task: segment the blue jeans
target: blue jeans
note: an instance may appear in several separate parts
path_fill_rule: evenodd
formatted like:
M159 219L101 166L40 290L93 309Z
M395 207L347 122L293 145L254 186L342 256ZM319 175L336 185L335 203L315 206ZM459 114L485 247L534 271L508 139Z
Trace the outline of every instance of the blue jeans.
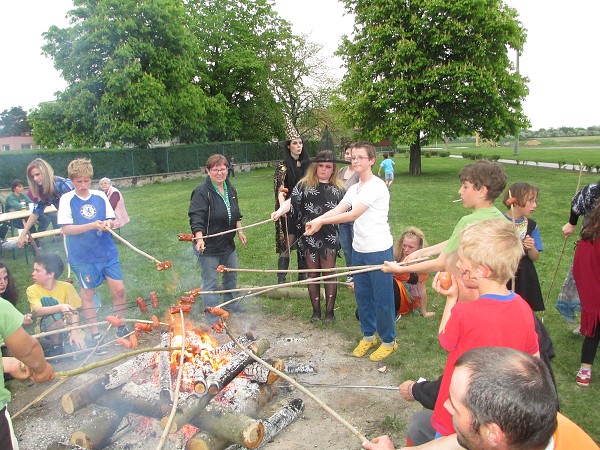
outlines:
M202 292L219 290L219 274L216 269L220 265L230 268L238 268L238 258L236 250L226 255L198 255L198 262L201 269L202 283ZM235 289L237 286L237 272L224 272L222 275L222 290ZM202 295L203 305L205 307L209 306L213 307L221 303L219 294ZM209 324L217 322L218 318L211 314L205 313L206 319ZM227 293L223 295L223 302L233 299L237 293Z
M395 339L395 313L393 283L393 276L380 270L376 270L369 272L354 274L354 286L360 321L360 325L364 336L373 336L376 331L384 343L392 343ZM393 260L393 246L387 250L378 252L363 253L353 250L353 264L357 266L362 265L376 265Z
M353 265L353 257L352 259L353 251L352 245L353 239L353 226L354 222L349 222L345 223L339 223L339 239L340 243L344 256L347 268L348 267Z

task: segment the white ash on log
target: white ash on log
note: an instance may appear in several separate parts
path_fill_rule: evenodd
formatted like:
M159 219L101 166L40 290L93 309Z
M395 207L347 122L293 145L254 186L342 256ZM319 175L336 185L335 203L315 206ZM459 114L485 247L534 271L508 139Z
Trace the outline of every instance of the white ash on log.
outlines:
M215 395L244 370L244 368L253 362L251 357L244 353L239 353L232 358L227 364L223 366L216 372L207 377L208 392L213 395ZM265 339L260 340L251 344L250 348L255 354L259 355L265 352L270 346L269 342Z
M171 404L172 400L172 387L171 364L171 356L170 352L162 351L164 352L159 352L158 371L158 379L160 390L160 398L162 402ZM161 335L161 340L160 347L170 347L170 334L164 331Z
M279 375L262 365L257 362L254 362L245 368L243 372L244 376L250 379L259 383L270 384L274 382L279 379ZM284 362L279 359L272 361L267 361L269 364L279 371L283 371L284 367Z
M304 403L302 399L297 398L290 401L287 405L264 421L265 433L263 441L257 448L262 448L284 429L284 428L288 426L300 416L304 410ZM244 450L244 447L237 445L231 445L225 450Z
M235 342L231 341L218 347L213 350L208 352L207 355L210 358L232 352L240 352L235 343ZM251 333L246 333L245 335L238 337L238 341L242 345L246 347L256 340Z
M289 358L285 360L284 372L289 374L312 373L317 373L317 369L313 366L308 364L305 364L295 359Z
M96 414L92 420L73 433L69 439L69 443L81 446L87 449L102 449L104 445L110 438L113 434L116 428L122 420L122 416L112 409L98 406L94 406Z
M104 383L106 389L113 389L131 381L132 377L155 363L157 353L164 353L168 355L168 352L144 352L129 359L125 362L111 369L106 373Z
M256 383L244 377L237 377L223 390L211 402L252 417L256 417L258 412L264 408L279 392L277 383L269 385Z
M133 382L128 382L119 390L113 390L105 391L104 395L95 400L96 404L116 410L119 414L124 415L131 413L142 416L160 419L165 415L159 397L160 392L158 386L154 383L150 382L141 384L137 384Z

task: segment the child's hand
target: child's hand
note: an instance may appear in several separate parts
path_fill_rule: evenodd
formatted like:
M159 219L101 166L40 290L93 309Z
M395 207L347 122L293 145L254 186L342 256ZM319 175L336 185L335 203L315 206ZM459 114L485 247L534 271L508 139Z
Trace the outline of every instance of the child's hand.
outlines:
M451 286L447 289L445 289L441 286L440 277L440 272L437 272L432 283L432 288L442 295L449 297L458 298L458 284L454 276L450 274L452 282Z
M19 380L25 380L31 376L31 372L29 368L20 361L13 357L3 357L2 361L4 372Z
M528 235L527 235L523 241L523 246L525 250L528 250L534 247L534 239Z
M71 305L65 304L60 304L60 310L63 314L67 314L71 315L72 314L76 314L77 312L76 308L72 307Z
M384 261L384 263L382 266L381 270L385 273L402 273L402 267L404 266L401 266L397 263L394 261Z

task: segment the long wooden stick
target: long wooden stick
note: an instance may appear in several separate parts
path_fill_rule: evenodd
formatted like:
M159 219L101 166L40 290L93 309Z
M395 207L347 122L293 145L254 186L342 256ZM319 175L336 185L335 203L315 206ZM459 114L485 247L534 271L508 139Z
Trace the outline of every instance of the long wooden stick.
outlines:
M78 368L66 371L60 371L55 374L57 378L66 378L82 374L94 369L115 363L121 360L146 352L170 351L181 350L181 347L151 347L147 348L140 348L126 352L116 356L100 361L95 362Z
M256 287L242 288L238 288L226 290L204 291L199 292L199 295L218 294L241 292L251 292L257 290L286 287L310 284L321 281L346 276L351 276L356 274L379 270L383 267L382 263L377 265L357 266L362 268L349 267L347 271L330 275L326 275L318 277L310 278L304 280L294 281L285 283ZM429 257L424 257L405 262L395 263L402 266L415 264L429 259Z
M249 228L264 224L269 222L273 222L273 220L269 218L262 221L232 229L217 233L199 237L194 237L193 236L192 241L194 240L205 239L219 236L231 233L233 233Z
M182 341L180 354L179 367L174 395L172 408L167 422L160 439L157 450L161 450L165 443L166 439L170 432L171 428L177 409L184 363L185 353L185 322L183 309L179 309L182 329L181 331Z
M110 228L107 228L107 232L108 230L112 235L123 243L131 249L143 256L151 260L157 264L162 263L159 260L134 246L115 232L115 231Z
M51 331L43 332L31 336L37 338L44 337L60 333L67 332L74 330L88 328L94 326L111 325L106 321L102 321L94 323L70 326ZM124 322L128 322L143 323L153 324L153 321L149 320L135 319L120 319ZM169 323L160 322L160 324L165 326L169 326Z
M247 298L256 297L262 294L273 291L281 287L285 287L294 286L301 284L307 284L302 281L293 281L288 283L276 284L269 286L262 286L260 290L241 295L231 299L216 306L219 307L226 306L231 303L238 302ZM424 261L429 259L429 257L422 258L418 258L411 261L402 262L397 264L406 265L415 264L419 262ZM335 275L339 277L345 275L351 272L343 272ZM310 279L315 281L315 278Z
M245 348L228 329L227 325L225 323L225 330L227 334L238 347L251 358L258 363L287 381L312 399L321 408L347 428L355 436L361 441L361 445L369 441L359 430L344 419L330 407L304 387L286 374L276 369L261 358Z
M365 268L372 267L372 265L364 265L360 266L344 266L328 268L318 269L281 269L283 270L275 269L258 269L236 268L223 267L222 270L225 272L240 272L263 273L307 273L314 272L329 273L341 271L356 270Z

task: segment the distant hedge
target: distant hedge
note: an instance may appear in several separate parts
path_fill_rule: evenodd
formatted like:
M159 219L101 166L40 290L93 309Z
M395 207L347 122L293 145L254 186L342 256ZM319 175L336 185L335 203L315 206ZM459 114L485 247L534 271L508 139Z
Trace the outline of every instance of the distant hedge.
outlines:
M98 179L104 177L114 178L162 173L180 172L197 169L204 165L209 156L216 153L235 157L236 163L277 160L281 158L282 145L274 143L234 142L223 142L163 147L146 149L128 148L116 149L36 150L0 152L0 188L9 188L13 179L18 178L26 182L26 166L35 158L43 158L53 166L56 175L65 176L68 163L73 159L82 157L91 159L94 166L94 178ZM314 155L319 144L316 140L305 143L310 155Z

